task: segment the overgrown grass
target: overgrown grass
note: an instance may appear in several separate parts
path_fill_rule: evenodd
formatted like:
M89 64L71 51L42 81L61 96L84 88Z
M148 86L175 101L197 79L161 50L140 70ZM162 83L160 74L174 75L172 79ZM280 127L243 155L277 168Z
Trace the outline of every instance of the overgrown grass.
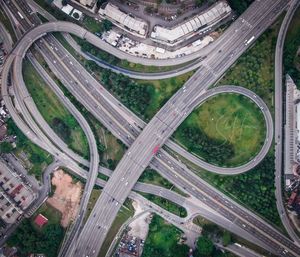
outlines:
M19 129L15 124L12 119L9 119L7 123L8 131L8 135L17 135L16 142L17 146L14 150L13 153L17 155L23 161L24 165L30 174L34 175L38 180L41 180L41 176L44 170L53 160L52 156L48 153L31 142Z
M69 147L78 153L82 154L87 159L89 155L88 143L86 138L82 129L78 123L75 119L61 103L56 95L40 76L29 61L25 60L23 67L23 74L25 83L39 111L46 121L64 142L71 146Z
M265 137L265 121L263 115L258 107L250 100L242 95L232 94L222 94L209 99L192 113L181 125L177 130L175 134L175 138L190 151L193 151L208 162L214 162L214 160L222 160L218 154L224 155L224 151L212 151L210 146L204 145L198 145L196 141L186 133L187 128L195 128L200 129L207 138L218 142L214 148L218 148L218 143L221 149L226 150L224 144L229 143L233 149L232 154L219 164L223 166L237 166L246 163L256 155L262 147ZM206 151L210 151L209 155Z
M146 120L150 120L158 111L168 100L180 87L182 87L185 82L192 76L194 72L192 71L185 74L167 79L150 81L136 80L139 84L143 85L145 84L150 86L154 88L154 92L151 97L150 105L147 108L145 112L145 116Z
M179 241L182 234L182 231L170 224L165 221L160 217L158 215L154 215L151 222L149 226L149 233L147 238L145 242L144 249L141 257L157 257L161 256L166 257L183 257L188 256L189 248L188 246L183 244L179 244Z
M223 78L219 81L217 85L235 85L244 87L250 89L261 97L267 105L272 113L274 112L274 62L276 41L282 19L280 18L255 42L254 46L244 53L238 60L225 74Z

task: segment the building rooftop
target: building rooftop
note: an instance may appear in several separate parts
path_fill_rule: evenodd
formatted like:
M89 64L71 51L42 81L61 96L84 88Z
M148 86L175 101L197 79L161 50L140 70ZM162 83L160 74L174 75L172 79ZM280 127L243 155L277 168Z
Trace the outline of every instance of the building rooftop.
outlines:
M205 27L211 26L218 22L222 19L226 17L231 13L231 9L229 5L225 1L221 1L212 6L206 11L196 15L190 19L172 28L167 28L159 26L160 25L155 26L154 30L151 34L151 37L158 40L167 42L172 43L176 42L188 35L197 31L202 28L207 28Z
M123 12L116 6L110 3L108 3L105 7L104 9L100 8L99 13L104 16L111 20L116 26L120 26L118 25L124 26L127 30L136 32L138 34L144 36L146 35L148 26L146 22L142 20L135 17L133 17L128 14Z
M36 225L40 226L38 227L43 227L44 225L48 223L48 219L44 216L42 214L38 214L34 221Z

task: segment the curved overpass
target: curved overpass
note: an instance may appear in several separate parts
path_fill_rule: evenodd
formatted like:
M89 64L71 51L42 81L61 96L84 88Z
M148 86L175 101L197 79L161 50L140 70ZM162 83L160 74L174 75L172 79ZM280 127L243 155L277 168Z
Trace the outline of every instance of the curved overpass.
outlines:
M291 246L293 245L289 245L288 247L292 247L291 249L294 251L296 251L298 250L293 247ZM283 241L285 245L289 243L288 242L284 240ZM251 224L250 222L252 222L253 221L250 221L250 218L247 218L249 223L250 224ZM27 39L24 40L28 40L30 43L31 39L27 37ZM237 211L242 211L238 209L238 207L234 207L237 208ZM207 66L204 68L209 69L209 67ZM216 70L218 70L218 67L216 67ZM239 226L241 226L241 223L239 223ZM241 222L241 220L237 220L240 222ZM114 215L114 212L111 214ZM221 63L222 65L224 64L222 63ZM164 113L159 113L162 114ZM69 30L68 32L70 32ZM24 37L26 38L26 36ZM241 50L240 48L239 50ZM192 93L194 93L193 91ZM104 226L103 228L105 228Z
M281 25L279 33L277 39L275 55L275 190L276 204L279 215L284 226L289 235L296 244L300 245L300 238L296 233L291 223L287 214L283 203L282 194L282 163L282 159L283 137L282 132L284 124L282 114L283 116L283 107L282 98L284 97L282 92L283 87L282 82L283 81L282 77L283 69L282 65L283 61L283 51L285 39L289 25L293 17L295 12L300 4L300 0L292 0L288 10Z
M191 108L193 109L202 104L210 98L219 94L226 93L231 93L240 94L245 96L255 103L259 108L263 114L265 120L266 128L266 135L263 146L257 155L251 160L245 164L237 167L222 167L211 164L204 161L195 156L195 158L188 156L190 161L191 157L194 163L203 168L210 171L212 170L216 173L226 175L234 175L239 174L254 168L257 164L261 162L268 152L272 144L273 136L273 123L272 116L267 106L261 98L253 92L245 88L237 86L227 85L229 86L221 86L211 89L207 91L199 97L191 104ZM180 147L172 141L168 143L173 145L172 150L174 150L179 154L183 156L187 156L187 151Z
M264 106L263 111L267 124L268 129L267 134L268 136L261 151L258 156L260 158L255 158L250 162L239 167L232 168L228 168L220 167L210 164L192 155L174 143L169 140L167 141L166 145L180 154L187 159L204 169L218 173L223 174L236 174L241 173L247 171L257 165L262 159L265 155L270 145L272 140L269 140L269 135L272 135L273 131L273 126L270 126L268 121L269 119L267 114L269 113L267 108L260 98L257 96L253 97L254 94L244 89L245 95L249 97L260 106ZM47 23L39 26L29 32L23 37L19 45L12 50L12 55L15 55L15 65L14 69L17 71L16 78L22 78L22 60L26 52L33 43L35 41L46 34L46 33L55 31L68 32L78 36L85 39L86 34L86 30L76 25L65 22L56 22L54 23ZM223 90L224 92L232 90L234 91L237 90L237 93L243 93L243 88L235 88L227 89L221 88L223 89L214 89L216 93L210 91L196 99L194 103L195 106L190 108L195 108L198 102L204 101L208 97L222 91ZM16 79L16 80L23 84L23 80ZM24 97L28 97L26 93ZM3 95L7 95L4 92Z

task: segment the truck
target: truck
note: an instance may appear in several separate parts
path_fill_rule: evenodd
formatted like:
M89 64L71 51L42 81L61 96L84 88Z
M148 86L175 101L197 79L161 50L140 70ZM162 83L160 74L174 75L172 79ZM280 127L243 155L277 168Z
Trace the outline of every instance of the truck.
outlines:
M158 151L160 149L160 145L156 145L153 150L152 153L155 155Z
M25 19L24 18L20 12L19 11L17 12L21 19Z
M250 39L245 41L245 44L246 46L250 44L255 38L255 36L252 36Z

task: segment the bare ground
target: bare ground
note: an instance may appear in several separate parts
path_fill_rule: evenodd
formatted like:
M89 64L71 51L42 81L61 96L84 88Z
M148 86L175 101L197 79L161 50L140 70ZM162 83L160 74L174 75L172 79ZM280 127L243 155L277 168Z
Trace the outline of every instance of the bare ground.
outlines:
M129 235L145 240L147 236L149 228L149 223L150 221L149 216L152 215L148 212L143 213L144 211L140 205L138 201L134 201L132 204L135 210L134 217L138 216L136 219L131 222L129 226L130 226L131 230L129 231Z
M54 175L51 182L56 188L53 196L48 199L47 202L62 213L61 226L66 227L69 225L70 221L74 220L76 216L79 209L80 200L83 186L80 182L73 183L71 176L60 169L54 172Z

